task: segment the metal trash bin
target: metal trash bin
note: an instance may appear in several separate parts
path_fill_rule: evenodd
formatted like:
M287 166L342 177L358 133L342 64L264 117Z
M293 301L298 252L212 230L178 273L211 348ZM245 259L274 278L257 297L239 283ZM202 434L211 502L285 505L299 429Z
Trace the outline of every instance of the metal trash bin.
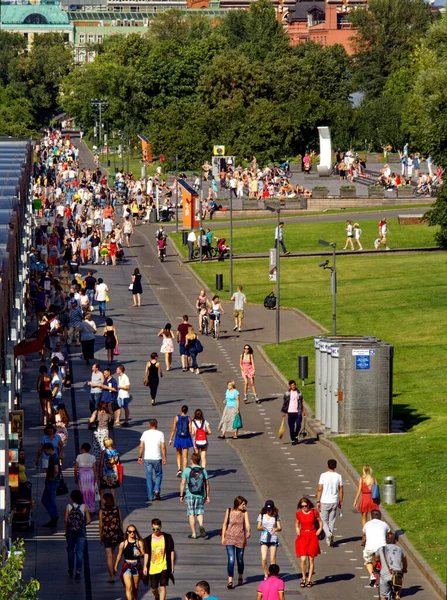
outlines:
M308 356L298 356L298 373L299 377L302 381L302 385L304 386L304 380L308 378Z
M388 476L383 478L382 495L382 501L383 503L392 505L396 503L396 476Z
M156 223L157 221L157 211L155 207L153 207L150 212L149 217L149 222L152 223Z
M188 237L188 232L186 231L182 231L182 244L186 246L187 245Z
M223 290L223 274L216 274L216 290L221 291Z

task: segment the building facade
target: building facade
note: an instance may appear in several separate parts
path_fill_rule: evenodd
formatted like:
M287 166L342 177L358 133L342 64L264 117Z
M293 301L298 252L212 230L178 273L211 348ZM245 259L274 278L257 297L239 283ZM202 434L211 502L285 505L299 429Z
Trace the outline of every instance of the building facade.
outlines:
M349 12L358 7L366 6L366 0L297 0L293 9L286 14L286 25L291 45L295 45L311 41L327 46L337 44L343 45L349 55L353 53L352 39L357 31L352 26L349 20Z

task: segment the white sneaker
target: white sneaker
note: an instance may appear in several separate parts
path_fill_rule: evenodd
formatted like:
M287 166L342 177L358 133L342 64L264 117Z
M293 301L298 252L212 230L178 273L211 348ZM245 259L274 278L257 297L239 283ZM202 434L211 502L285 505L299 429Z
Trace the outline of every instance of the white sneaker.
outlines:
M388 247L386 247L386 250L388 251L391 249Z
M233 331L236 331L237 330L237 326L236 325L233 329Z

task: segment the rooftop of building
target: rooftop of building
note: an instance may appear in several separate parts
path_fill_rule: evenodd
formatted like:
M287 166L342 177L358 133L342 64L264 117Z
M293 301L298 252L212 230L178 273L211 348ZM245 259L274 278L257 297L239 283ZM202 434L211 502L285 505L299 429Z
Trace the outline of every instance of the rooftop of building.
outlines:
M5 25L12 24L16 25L21 24L42 25L46 24L53 25L69 25L70 21L67 12L55 5L25 5L3 4L2 0L1 15L1 23Z

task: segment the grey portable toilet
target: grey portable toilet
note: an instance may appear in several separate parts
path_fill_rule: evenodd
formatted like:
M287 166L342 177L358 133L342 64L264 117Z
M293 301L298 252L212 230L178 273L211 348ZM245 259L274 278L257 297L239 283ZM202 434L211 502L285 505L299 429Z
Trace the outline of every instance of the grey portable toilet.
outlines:
M340 421L340 433L387 433L391 432L392 414L392 395L393 347L383 342L374 342L370 344L345 344L340 346L339 367L339 390L338 394L339 404L343 416Z
M315 417L316 421L321 421L321 406L322 402L321 395L321 355L319 347L321 339L320 335L314 338L315 358Z
M339 350L340 348L338 344L333 344L331 350L331 403L332 407L331 412L331 433L339 433L340 428L339 421L338 387L339 381Z

